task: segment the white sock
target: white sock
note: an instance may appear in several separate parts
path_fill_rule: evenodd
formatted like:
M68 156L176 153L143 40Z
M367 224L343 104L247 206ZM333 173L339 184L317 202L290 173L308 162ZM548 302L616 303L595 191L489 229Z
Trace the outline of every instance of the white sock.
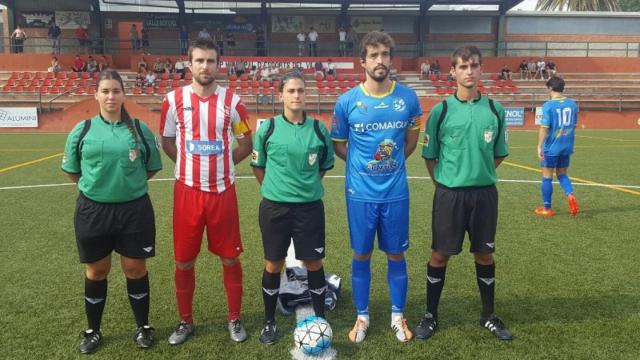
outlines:
M369 315L358 315L357 318L365 322L365 323L368 327L370 322Z
M401 320L403 317L403 313L401 312L392 312L391 315L391 326L393 326L394 320L395 319L397 319L399 317Z

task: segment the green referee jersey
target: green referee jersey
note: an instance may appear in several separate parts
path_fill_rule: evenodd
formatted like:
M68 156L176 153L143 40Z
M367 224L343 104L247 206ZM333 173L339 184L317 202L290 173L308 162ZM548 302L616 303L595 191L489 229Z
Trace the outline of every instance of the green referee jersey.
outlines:
M451 188L485 186L495 184L497 179L493 158L508 157L507 132L504 109L500 103L494 101L494 106L498 116L491 110L488 97L482 96L470 102L460 100L453 94L447 98L447 110L444 119L438 124L443 108L442 103L437 104L431 111L428 121L422 155L426 160L437 160L434 177L438 183Z
M253 140L253 150L251 166L265 168L265 174L261 188L261 192L264 198L279 202L298 203L309 202L321 199L324 194L324 189L321 182L320 172L330 170L334 165L334 150L328 132L322 122L318 122L320 132L322 136L319 136L314 128L314 119L308 117L300 124L291 123L282 114L273 118L274 125L272 134L266 138L270 122L265 120L256 133Z
M66 142L64 156L62 162L62 170L68 173L80 175L78 186L80 191L87 197L97 202L108 203L116 203L130 201L141 197L148 192L147 177L147 172L154 172L162 169L159 144L155 136L144 123L140 122L140 126L145 139L149 147L148 161L145 165L146 149L137 131L133 130L138 138L136 143L129 128L122 122L113 124L103 119L98 115L91 119L91 126L78 145L81 132L85 126L84 121L77 124L69 134Z

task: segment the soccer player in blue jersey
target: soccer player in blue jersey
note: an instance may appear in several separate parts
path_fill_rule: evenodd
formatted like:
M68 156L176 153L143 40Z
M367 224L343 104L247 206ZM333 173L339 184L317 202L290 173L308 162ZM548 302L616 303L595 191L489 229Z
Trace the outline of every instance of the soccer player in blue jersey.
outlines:
M409 194L404 160L415 150L419 133L419 120L422 113L417 96L414 91L389 79L394 45L393 39L387 33L375 31L364 36L360 45L360 62L366 73L365 82L343 94L336 103L331 134L336 155L346 161L346 176L345 191L351 246L353 251L352 268L353 299L357 310L357 321L348 336L350 341L357 343L364 341L369 325L369 314L368 310L371 275L370 262L375 238L377 233L379 249L386 253L388 261L387 277L391 301L391 327L398 339L403 342L409 341L413 336L403 316L408 282L406 261L404 255L409 245Z
M534 210L538 216L550 217L555 215L552 209L552 196L553 190L552 179L554 170L568 201L569 211L572 216L576 216L579 211L579 206L575 196L571 181L567 173L570 161L570 157L574 150L575 131L578 117L578 106L575 101L563 95L565 81L559 77L551 77L546 84L549 91L550 100L543 105L543 116L539 133L537 151L543 173L541 191L543 206Z

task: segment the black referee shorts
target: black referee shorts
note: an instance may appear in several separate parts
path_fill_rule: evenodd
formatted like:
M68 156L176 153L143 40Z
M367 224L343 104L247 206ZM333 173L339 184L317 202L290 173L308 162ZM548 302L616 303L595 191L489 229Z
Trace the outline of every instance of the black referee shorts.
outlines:
M465 232L468 232L471 245L470 249L471 253L493 253L495 249L495 240L498 212L498 194L495 186L467 188L448 188L441 185L437 185L433 201L432 216L432 249L444 255L453 255L461 253Z
M109 255L114 250L124 256L132 258L148 258L155 256L155 218L153 208L150 199L147 194L140 198L132 201L121 203L99 203L92 200L80 193L77 203L74 219L77 245L81 264L95 262Z
M262 235L265 259L273 261L284 260L292 238L297 259L302 261L311 260L319 260L325 257L325 229L324 206L322 200L306 203L285 203L271 201L267 199L263 199L260 204L259 211L259 223Z

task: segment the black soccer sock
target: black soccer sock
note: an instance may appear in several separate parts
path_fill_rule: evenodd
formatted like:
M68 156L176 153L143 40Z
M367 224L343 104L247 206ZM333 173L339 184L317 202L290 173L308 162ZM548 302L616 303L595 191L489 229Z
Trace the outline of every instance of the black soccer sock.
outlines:
M100 330L102 316L106 301L107 293L107 279L101 280L91 280L85 277L85 308L88 324L88 328L96 331Z
M136 279L127 278L127 285L128 297L136 320L137 328L148 324L148 319L150 304L150 294L148 272L142 278Z
M445 281L446 267L434 267L428 264L427 273L427 312L432 314L435 319L439 315L437 314L439 301L441 296Z
M495 282L495 263L488 265L483 265L476 263L476 267L477 281L480 293L482 304L482 317L484 318L494 313L494 304Z
M262 290L264 305L264 314L265 322L271 322L275 321L275 312L279 293L280 283L280 273L270 273L265 270L263 271L262 282Z
M324 318L325 316L325 305L326 287L326 283L324 271L323 266L319 270L315 271L308 271L308 284L314 310L316 316Z

